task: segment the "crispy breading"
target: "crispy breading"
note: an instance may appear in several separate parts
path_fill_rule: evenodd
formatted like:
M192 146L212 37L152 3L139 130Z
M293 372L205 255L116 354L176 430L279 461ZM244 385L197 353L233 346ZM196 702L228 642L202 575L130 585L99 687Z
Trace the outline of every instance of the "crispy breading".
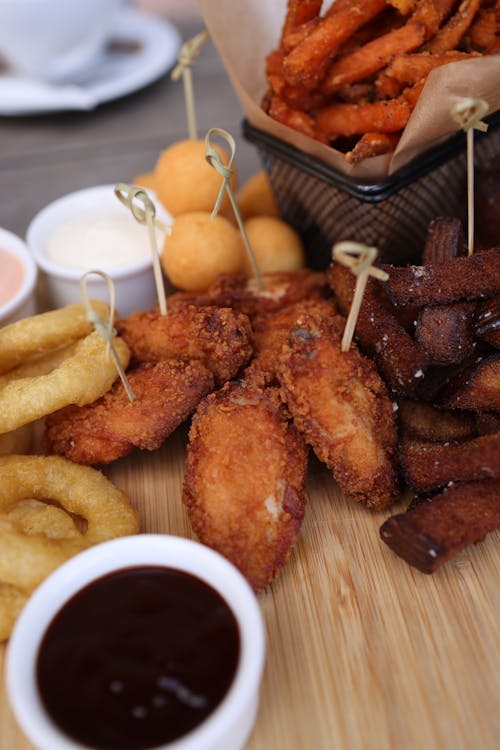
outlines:
M411 487L420 493L446 486L450 482L456 482L489 479L500 479L500 433L481 436L456 444L448 443L442 444L403 438L400 447L400 459L403 471Z
M230 309L220 309L216 307L199 307L187 304L169 308L168 315L161 315L158 311L136 312L117 322L116 327L132 352L133 360L140 362L164 359L201 360L206 367L214 373L217 382L222 383L237 374L241 367L247 363L252 353L252 334L250 324L247 317Z
M99 400L85 407L68 407L53 414L46 420L45 445L47 452L63 455L77 463L88 464L99 464L108 463L128 454L135 448L154 450L194 411L200 399L214 387L213 374L199 361L188 362L171 360L165 360L155 363L145 363L126 373L136 400L131 403L120 380Z
M193 528L200 541L221 553L240 569L256 592L263 589L275 576L286 561L300 529L305 509L305 482L307 451L304 441L288 421L275 388L265 388L243 381L228 384L202 401L193 419L184 482L183 496Z
M385 282L385 286L394 304L402 307L416 305L439 305L463 300L488 297L500 293L500 246L466 257L457 257L447 261L420 266L397 267L388 265L381 267L389 273L389 279Z
M425 573L432 573L445 562L471 544L482 541L488 533L500 526L500 482L493 480L468 483L449 487L429 501L420 503L405 513L395 515L388 519L380 528L380 537L397 554L410 564Z
M179 306L183 306L187 303L204 305L208 304L231 308L252 318L256 315L275 311L304 299L318 299L330 295L326 275L306 269L302 269L298 271L263 274L264 289L260 290L255 280L242 276L226 274L221 274L210 287L205 294L194 297L180 293L169 297L169 309L174 310Z
M392 392L411 396L420 385L428 363L427 355L396 318L390 302L381 283L373 279L369 279L364 294L356 325L355 336L365 352L375 360L378 370ZM335 293L337 302L342 313L347 315L352 301L355 285L355 277L348 269L335 262L328 271L328 279Z
M467 251L461 220L455 217L440 216L435 218L429 223L423 254L423 264L438 263L449 260L456 257L465 255Z
M476 309L476 302L461 302L443 306L425 307L418 316L415 332L415 338L427 355L431 364L451 364L458 363L469 357L474 348L475 340L473 325L474 314Z
M277 311L256 316L253 321L255 355L252 361L252 367L258 366L265 375L266 380L270 383L276 380L278 358L282 348L288 341L291 329L296 325L300 325L302 316L307 313L332 319L338 313L334 300L326 299L311 300L303 300Z
M500 411L500 352L495 352L487 356L478 356L472 365L461 371L456 377L449 380L447 386L440 399L442 405L452 408L493 411Z
M467 412L462 412L443 410L422 402L403 400L398 403L398 418L400 429L405 435L432 442L462 441L475 437L478 432L474 415Z
M488 300L484 301L481 305L477 315L475 328L478 337L495 347L500 349L500 294Z
M339 316L331 320L304 314L301 324L292 329L288 343L283 348L279 366L279 376L285 400L297 427L318 456L332 471L336 480L348 496L374 510L379 510L389 507L397 496L397 480L393 460L396 444L396 427L392 403L372 361L362 356L353 343L349 352L342 352L340 346L345 320Z

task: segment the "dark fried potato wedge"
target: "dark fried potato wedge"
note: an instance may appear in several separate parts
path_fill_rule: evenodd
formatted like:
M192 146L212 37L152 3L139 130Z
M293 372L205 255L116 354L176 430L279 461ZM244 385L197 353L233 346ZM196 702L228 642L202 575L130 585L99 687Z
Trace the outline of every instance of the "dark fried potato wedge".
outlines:
M465 241L461 222L458 218L444 216L446 217L437 217L430 222L428 229L423 255L423 265L443 262L465 254L466 250Z
M398 555L411 565L425 573L432 573L448 560L470 545L481 541L500 525L500 481L485 480L449 487L429 501L421 502L407 512L390 517L380 528L380 535L383 541Z
M473 414L463 412L442 410L426 403L407 400L401 400L398 405L398 412L400 429L406 436L432 442L457 442L467 440L476 436L477 432L476 422Z
M443 406L452 408L493 411L500 411L500 352L484 357L478 357L473 365L460 373L456 378L449 381L447 389L440 402Z
M375 360L378 369L390 389L395 393L406 395L412 395L421 383L428 361L426 354L407 332L392 312L390 303L381 284L373 279L369 279L366 288L356 326L355 335L363 350ZM327 272L328 279L334 291L340 309L343 314L348 315L354 292L355 279L350 270L338 264L333 264Z
M443 262L420 266L397 267L389 265L382 266L389 274L389 278L385 285L390 298L397 307L433 305L440 305L465 300L489 297L500 293L500 246L470 256L454 258Z
M475 415L476 428L479 435L492 434L500 431L500 412L477 412Z
M426 353L433 364L452 364L461 362L472 353L475 341L473 321L476 303L472 302L463 302L450 305L424 308L418 318L415 333L416 339Z
M476 320L476 332L478 337L495 347L500 349L500 295L485 301L480 307Z
M402 468L410 486L419 492L426 492L446 485L450 482L470 481L491 478L496 479L500 478L500 433L485 435L457 444L441 444L407 438L403 437L400 446L400 460Z

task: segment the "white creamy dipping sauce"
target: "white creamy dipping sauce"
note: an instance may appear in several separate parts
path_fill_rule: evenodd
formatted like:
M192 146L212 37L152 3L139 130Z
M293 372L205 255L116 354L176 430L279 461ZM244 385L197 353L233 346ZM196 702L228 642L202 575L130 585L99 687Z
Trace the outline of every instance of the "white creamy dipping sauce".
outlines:
M132 263L151 255L147 227L140 224L124 212L123 216L119 215L88 216L66 222L57 227L48 238L45 249L46 257L54 263L67 268L86 269L91 267L104 268L114 268ZM161 245L158 236L157 243Z

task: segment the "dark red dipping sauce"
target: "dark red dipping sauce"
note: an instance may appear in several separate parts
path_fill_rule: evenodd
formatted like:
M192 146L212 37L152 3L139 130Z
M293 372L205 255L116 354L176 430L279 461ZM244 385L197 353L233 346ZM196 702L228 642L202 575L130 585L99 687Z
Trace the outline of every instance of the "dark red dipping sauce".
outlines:
M172 568L151 566L124 569L93 582L71 598L52 620L41 643L37 661L37 680L42 702L55 724L73 739L100 750L144 750L179 738L200 724L223 699L234 677L239 659L240 637L235 616L223 598L211 587L196 577Z

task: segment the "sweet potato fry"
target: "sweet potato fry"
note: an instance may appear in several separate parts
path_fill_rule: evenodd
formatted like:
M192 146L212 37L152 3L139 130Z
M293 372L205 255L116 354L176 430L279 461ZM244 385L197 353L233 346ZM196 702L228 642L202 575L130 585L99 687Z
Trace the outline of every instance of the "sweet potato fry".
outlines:
M471 544L482 541L488 533L496 529L500 524L500 482L492 480L473 482L447 488L440 494L433 497L431 501L420 503L410 510L387 519L380 529L380 537L393 551L411 565L426 573L431 573Z
M498 49L498 45L500 36L500 11L498 7L484 8L480 10L473 23L470 30L470 42L473 47L483 53L490 54L496 49Z
M475 437L478 432L474 415L469 413L443 410L422 402L406 400L401 400L398 404L398 410L397 414L399 419L400 431L406 436L432 442L458 442Z
M500 353L496 352L487 357L478 357L473 366L464 370L453 380L449 382L445 393L440 402L445 406L452 408L494 411L500 411Z
M288 54L284 62L284 69L287 82L291 85L306 85L312 87L321 79L331 58L335 53L340 44L347 40L355 31L373 18L386 7L385 0L354 0L351 4L323 18L311 33Z
M387 100L364 104L335 104L323 108L318 111L316 121L317 129L331 139L341 136L351 136L375 131L386 133L392 133L400 131L404 128L411 114L412 106L403 96L397 99Z
M287 12L283 28L282 39L286 37L290 32L314 19L319 15L321 8L322 0L288 0Z
M385 154L394 150L402 133L399 132L395 133L365 133L355 145L353 149L345 154L346 160L353 164L357 164L367 158Z
M480 0L463 0L457 11L449 20L426 45L426 50L433 54L441 54L457 47L473 20L480 6Z
M411 21L405 25L373 40L350 54L335 61L329 70L321 88L326 94L333 94L342 84L355 82L369 77L385 66L391 60L394 55L412 51L420 47L426 36L426 29L420 22Z
M404 86L416 84L423 78L427 77L434 68L454 62L479 56L478 53L469 53L453 50L438 55L427 52L413 54L397 55L378 77L376 82L377 94L378 98L393 98L399 96Z
M414 13L411 17L412 20L417 21L423 24L427 31L427 40L436 34L440 26L452 10L456 0L419 0L416 4Z
M492 296L500 292L500 246L468 257L459 257L440 263L434 263L424 266L410 266L404 267L382 266L390 274L385 286L395 306L440 305L458 301Z
M416 4L417 0L387 0L389 4L395 8L403 15L408 15L414 8Z
M318 18L314 18L309 21L300 25L290 31L286 31L282 37L280 49L284 54L288 53L300 43L305 40L317 25L320 19Z
M326 98L321 92L311 92L303 86L289 86L286 82L283 73L283 65L284 53L280 50L275 50L269 54L266 60L266 76L273 93L289 107L293 109L302 110L305 112L325 106ZM278 119L285 116L285 111L281 114L278 109L278 117L274 108L278 105L274 102L273 109L274 116ZM271 107L272 98L268 106L268 112ZM289 114L287 111L286 115L289 119Z
M408 395L414 393L422 380L427 364L426 354L405 330L392 313L390 304L380 283L370 278L366 288L356 326L355 335L364 351L375 360L378 369L390 389L394 392ZM349 311L354 291L355 280L353 274L346 268L338 264L333 264L327 274L341 312L346 315Z
M476 332L478 337L495 347L500 349L500 295L498 295L482 303L479 310L476 321Z
M418 318L415 333L416 339L433 364L448 364L459 363L472 354L475 342L473 320L476 307L476 302L461 302L450 305L424 308Z
M483 479L500 479L500 433L485 435L455 444L448 443L442 444L428 442L403 437L400 447L400 460L403 472L410 486L419 492L426 492L446 485L452 482L472 481Z
M458 218L452 217L437 217L430 222L427 233L423 256L423 264L426 265L434 263L440 263L466 254L466 245L461 222Z
M316 127L315 120L305 112L290 107L284 100L277 96L274 96L270 103L268 114L279 122L298 131L305 135L327 144L327 136L320 130Z

